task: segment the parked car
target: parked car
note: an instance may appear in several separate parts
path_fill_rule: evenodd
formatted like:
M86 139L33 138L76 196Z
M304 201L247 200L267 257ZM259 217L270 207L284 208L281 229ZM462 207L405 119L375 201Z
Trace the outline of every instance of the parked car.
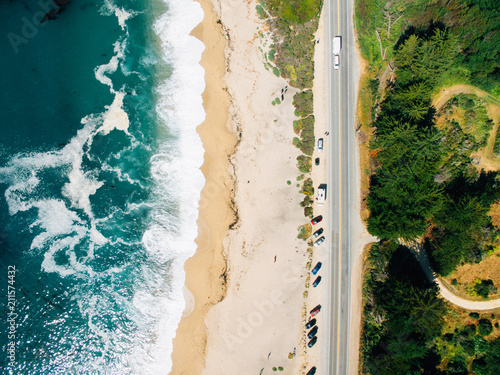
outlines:
M323 236L319 238L314 244L314 246L318 246L324 242L325 238L325 236Z
M311 224L314 225L322 221L323 218L322 215L320 215L316 217L311 220Z
M312 286L315 288L321 281L322 277L320 276L319 275L313 283Z
M307 336L309 338L307 339L312 339L317 334L318 330L318 326L315 326L315 327L311 329Z
M317 167L320 163L320 158L319 157L315 159L315 164Z
M323 138L319 138L318 141L318 152L321 152L323 149Z
M313 233L312 237L315 238L319 237L323 232L324 231L323 228L320 228L320 229Z
M305 327L306 329L310 329L312 327L316 324L316 319L314 318L312 319L308 322L306 323Z
M309 341L308 346L310 348L312 348L315 344L317 341L317 336L314 337Z
M312 270L311 273L314 275L318 274L317 273L320 269L322 265L321 261L320 263L319 261Z
M306 375L315 375L316 373L316 368L314 365L307 373Z
M310 311L311 316L313 317L319 313L321 309L321 305L317 305L315 308Z

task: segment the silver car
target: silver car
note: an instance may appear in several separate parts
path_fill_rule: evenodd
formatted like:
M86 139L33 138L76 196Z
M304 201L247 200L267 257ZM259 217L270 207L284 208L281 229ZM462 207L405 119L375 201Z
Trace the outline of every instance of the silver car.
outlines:
M314 246L318 246L324 242L325 238L325 236L323 236L319 238L314 244Z
M321 152L323 149L323 138L319 138L318 141L318 152Z

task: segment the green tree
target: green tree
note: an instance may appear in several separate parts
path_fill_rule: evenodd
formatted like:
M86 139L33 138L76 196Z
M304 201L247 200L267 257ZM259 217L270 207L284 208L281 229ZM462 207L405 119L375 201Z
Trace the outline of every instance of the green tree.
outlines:
M484 319L480 319L478 324L478 328L480 335L485 336L486 336L492 333L493 329L493 327L491 322L489 319L483 318Z

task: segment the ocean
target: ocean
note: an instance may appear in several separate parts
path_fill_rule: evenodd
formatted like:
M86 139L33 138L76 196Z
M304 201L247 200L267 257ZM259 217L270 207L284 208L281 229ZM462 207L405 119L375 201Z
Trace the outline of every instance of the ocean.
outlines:
M0 190L0 309L1 374L168 374L171 368L172 340L184 309L184 261L196 251L198 208L200 193L205 181L200 169L203 159L203 147L195 129L205 118L201 95L204 89L204 72L199 63L204 45L188 33L204 18L200 5L190 0L5 0L0 3Z

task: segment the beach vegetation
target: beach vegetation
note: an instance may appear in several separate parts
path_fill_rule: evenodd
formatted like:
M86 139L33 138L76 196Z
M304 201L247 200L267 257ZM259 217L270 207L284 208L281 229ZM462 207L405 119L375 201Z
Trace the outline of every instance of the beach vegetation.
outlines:
M299 205L302 207L312 206L313 202L314 202L312 198L307 195L306 195L302 201L301 201Z
M311 171L312 165L312 159L310 156L304 155L299 155L297 158L297 166L300 172L303 173L308 173Z
M295 116L303 118L308 116L313 113L313 95L312 90L305 90L295 94L293 97L293 104L295 108Z
M275 57L276 50L274 49L274 45L273 43L270 47L270 49L268 53L268 57L270 61L273 61Z
M313 182L311 178L306 178L308 179L305 179L302 185L302 188L300 192L304 194L310 196L308 197L313 197L314 195L314 191Z
M312 156L314 149L315 145L314 126L314 116L310 115L311 116L294 121L294 131L298 130L298 134L300 138L296 137L293 140L293 144L299 148L302 152L304 154L308 156Z
M268 18L268 16L266 12L263 7L259 4L257 6L256 4L256 9L259 19L264 20Z
M309 173L312 167L311 158L315 146L313 104L313 96L311 91L314 75L314 47L316 43L314 35L318 26L323 0L260 0L256 10L261 19L265 19L271 33L273 42L269 47L269 51L265 58L267 63L273 62L273 73L286 79L292 87L298 88L301 92L294 94L293 103L295 107L295 114L301 118L293 123L294 132L299 136L293 139L293 144L299 148L303 154L297 158L297 166L301 173ZM306 206L304 210L305 217L312 217L312 207ZM276 99L271 103L274 105L279 104Z
M297 238L302 239L305 241L309 239L312 233L312 227L310 223L307 223L307 224L299 226L298 230L299 232Z
M289 180L287 180L287 185L291 185L291 181Z
M312 219L313 217L313 207L309 206L305 207L304 208L304 216Z

